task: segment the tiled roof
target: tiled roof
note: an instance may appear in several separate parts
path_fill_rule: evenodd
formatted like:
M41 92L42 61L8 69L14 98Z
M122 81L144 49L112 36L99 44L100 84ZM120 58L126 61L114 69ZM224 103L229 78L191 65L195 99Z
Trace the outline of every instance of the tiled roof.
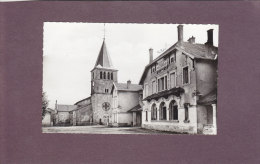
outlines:
M113 66L112 67L112 62L107 50L105 42L105 41L104 39L98 56L95 66L95 67L99 67L112 68Z
M117 90L122 91L137 91L142 90L142 85L134 84L129 84L129 87L127 87L127 83L114 83L117 89Z
M180 50L184 52L184 53L192 58L197 59L216 60L216 59L218 52L218 48L213 46L205 45L207 44L201 44L185 42L179 43L177 42L169 48L156 58L154 59L152 63L148 64L145 68L141 77L139 84L141 84L142 81L146 73L150 66L162 58L166 55L175 50Z
M198 102L199 105L205 105L216 104L217 102L217 88L216 88L204 96L199 99Z
M204 59L209 59L214 60L217 53L218 48L213 46L209 46L205 44L201 44L185 42L179 43L177 42L169 48L156 58L154 59L152 63L156 62L157 61L167 54L175 49L179 49L191 55L195 58Z
M59 112L69 112L76 109L77 107L77 105L62 105L58 104L57 107L56 111L57 110Z
M169 90L167 90L153 94L145 98L144 101L151 101L152 99L157 100L162 97L167 98L169 97L167 96L173 95L180 96L181 93L184 93L184 89L180 87L176 88L173 88Z
M79 101L74 104L75 105L76 105L81 102L82 102L91 98L91 97L92 96L88 97Z
M142 108L140 104L137 105L129 110L127 111L130 112L142 111Z
M193 58L204 59L209 59L214 60L217 54L217 47L205 45L206 44L193 44L188 42L184 42L179 46L177 46L185 52L189 53L191 55L195 57Z

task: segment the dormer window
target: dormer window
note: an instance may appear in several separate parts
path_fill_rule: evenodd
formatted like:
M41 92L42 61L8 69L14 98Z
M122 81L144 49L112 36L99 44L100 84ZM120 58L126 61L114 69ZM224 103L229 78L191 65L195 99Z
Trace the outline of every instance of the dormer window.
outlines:
M176 54L175 53L171 55L170 59L170 63L175 63L176 61Z

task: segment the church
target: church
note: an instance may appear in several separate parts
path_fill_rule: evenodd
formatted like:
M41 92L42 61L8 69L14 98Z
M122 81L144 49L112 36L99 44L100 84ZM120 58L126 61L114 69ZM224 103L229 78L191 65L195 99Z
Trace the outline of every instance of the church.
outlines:
M131 125L135 122L141 122L141 117L140 115L140 120L136 120L136 117L133 117L134 113L130 111L135 106L139 105L139 92L142 91L142 86L137 84L130 84L130 80L128 83L118 83L118 69L114 68L106 46L105 38L104 37L103 42L93 69L91 71L91 96L75 103L74 105L77 105L77 108L71 112L72 118L73 118L72 125L102 124L105 125L117 125L115 126L124 125ZM118 115L121 113L120 117L124 114L124 119L120 121L122 124L113 124L112 117L112 111L116 110ZM121 93L118 96L119 102L115 102L115 95L113 98L113 92L117 91ZM125 86L125 89L122 89L122 86ZM125 98L130 98L128 100ZM118 87L121 86L121 88Z

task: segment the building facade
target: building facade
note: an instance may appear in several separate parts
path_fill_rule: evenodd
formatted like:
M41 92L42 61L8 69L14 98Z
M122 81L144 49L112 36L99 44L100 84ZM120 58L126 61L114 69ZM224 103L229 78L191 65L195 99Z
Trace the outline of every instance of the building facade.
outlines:
M216 101L217 73L217 62L218 48L213 46L213 29L208 30L208 41L204 44L199 44L195 43L195 38L191 37L187 42L183 41L183 25L178 25L178 42L165 51L155 59L153 59L153 50L149 49L150 61L149 63L145 68L139 84L143 86L143 100L142 127L150 129L187 133L205 133L216 134Z
M111 92L114 81L116 84L117 80L117 70L113 67L112 62L108 53L106 46L105 39L104 39L95 65L93 69L91 71L91 100L93 115L93 122L95 123L104 124L108 124L111 119L112 115L111 104L112 106L112 96Z
M131 111L133 108L139 105L139 92L142 91L142 86L137 84L131 84L130 80L126 82L128 83L114 83L112 89L112 117L111 124L114 126L132 126L139 125L140 127L141 117L141 112L138 112L139 115L136 118L136 112L138 111Z
M74 112L77 108L77 105L71 105L57 104L57 100L56 102L55 109L56 115L55 113L55 118L54 125L57 126L68 126L73 125L73 110Z
M77 108L70 113L74 116L73 117L72 124L75 125L89 125L93 123L93 113L91 101L91 97L89 97L75 103L74 105L77 105Z

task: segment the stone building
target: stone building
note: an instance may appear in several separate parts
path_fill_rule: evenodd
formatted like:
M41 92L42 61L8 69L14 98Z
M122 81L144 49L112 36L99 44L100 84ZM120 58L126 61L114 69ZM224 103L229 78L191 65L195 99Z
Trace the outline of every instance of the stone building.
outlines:
M188 133L205 133L216 134L216 106L217 98L216 94L217 80L217 68L218 48L213 45L213 29L208 30L208 41L204 44L197 44L194 37L191 37L186 43L183 39L183 25L178 25L178 41L155 59L153 59L153 50L149 49L150 61L149 63L145 68L139 84L143 86L143 102L142 127L150 129Z
M45 111L45 114L42 120L42 126L53 126L55 114L55 111L53 109L49 108L48 107Z
M56 102L55 109L56 112L55 117L55 121L54 125L59 126L67 126L72 125L73 116L72 113L77 107L77 105L69 105L57 104L57 100Z
M105 40L104 38L101 48L96 62L94 67L91 71L91 100L93 115L93 122L95 123L104 124L108 124L110 119L111 119L112 114L111 112L112 96L111 92L114 81L116 84L117 80L117 70L113 67L112 62L108 53L106 46Z
M112 118L111 122L113 126L130 126L141 125L141 112L139 111L131 111L132 109L137 107L139 105L140 107L139 100L139 92L142 91L142 86L137 84L131 84L130 80L126 82L128 83L114 83L112 89L111 94L112 92ZM137 113L137 118L136 116Z
M70 113L74 116L73 117L72 124L75 125L88 125L92 124L93 120L93 114L92 110L91 97L89 97L75 103L74 105L77 105L77 108Z

